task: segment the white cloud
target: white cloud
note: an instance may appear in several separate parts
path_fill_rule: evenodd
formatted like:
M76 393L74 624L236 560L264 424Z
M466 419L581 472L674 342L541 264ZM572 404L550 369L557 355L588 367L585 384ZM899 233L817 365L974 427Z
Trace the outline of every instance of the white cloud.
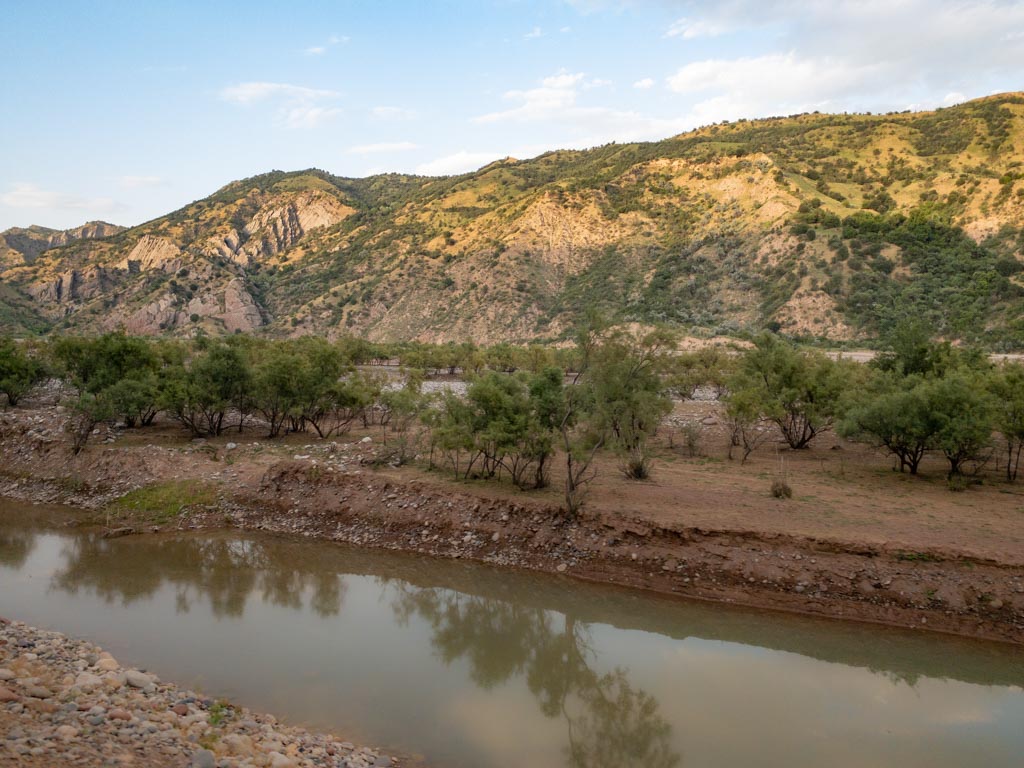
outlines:
M66 210L81 210L102 213L119 210L124 207L112 199L104 197L85 198L45 189L33 183L18 182L11 185L11 189L0 197L0 203L15 208Z
M559 32L563 34L571 33L572 29L570 26L564 26L560 28Z
M329 104L341 95L332 90L318 89L284 83L266 82L246 82L221 89L221 99L231 103L247 106L263 102L272 102L277 104L276 118L279 123L289 128L308 128L313 127L341 113L341 108Z
M416 169L417 174L429 176L452 175L473 171L505 156L499 152L470 152L463 150L453 154L447 155L419 165Z
M303 50L303 53L308 56L321 56L327 53L330 48L340 43L343 44L349 42L350 38L346 36L331 35L325 43L308 47Z
M284 83L266 82L246 82L227 87L221 90L221 98L226 101L239 104L250 104L274 98L300 99L309 101L337 97L338 93L330 90L316 89Z
M543 79L536 89L507 91L503 98L519 103L510 109L483 114L471 119L476 124L529 123L545 124L570 130L570 135L550 144L548 148L559 147L583 148L613 141L628 141L658 139L681 132L693 124L689 117L659 118L605 106L587 106L579 103L581 95L593 93L594 84L600 85L603 81L587 78L585 74L561 72Z
M951 92L946 94L943 100L943 105L950 106L961 103L967 100L967 98L963 93L957 92Z
M524 39L536 39L542 37L544 33L540 27L535 26L532 30L524 35Z
M284 126L288 128L312 128L342 113L342 109L337 107L325 107L306 104L298 104L293 106L285 107L279 112L279 116Z
M164 180L158 176L125 175L120 178L119 182L122 187L130 189L162 186Z
M570 108L574 105L577 97L576 87L584 80L584 73L573 74L562 72L542 79L540 87L527 90L515 90L506 92L504 96L506 100L522 102L518 106L511 109L489 113L473 118L475 123L491 123L511 121L529 121L547 119L554 113Z
M380 120L399 121L414 120L417 116L415 110L400 107L388 106L378 106L371 109L370 113L372 117Z
M646 90L650 89L654 86L655 82L653 79L648 77L638 80L634 82L632 88L640 90Z
M678 37L685 40L707 37L716 37L731 30L727 25L706 20L693 20L686 18L681 18L671 24L664 36L669 38Z
M667 79L669 88L679 94L712 94L692 107L692 117L697 124L744 117L775 115L837 108L847 96L855 95L866 83L874 81L881 72L876 64L854 64L841 60L825 58L804 58L793 52L738 59L710 59L687 64Z
M349 148L347 152L351 154L359 154L359 155L408 151L418 149L420 145L407 141L401 142L385 142L357 145Z

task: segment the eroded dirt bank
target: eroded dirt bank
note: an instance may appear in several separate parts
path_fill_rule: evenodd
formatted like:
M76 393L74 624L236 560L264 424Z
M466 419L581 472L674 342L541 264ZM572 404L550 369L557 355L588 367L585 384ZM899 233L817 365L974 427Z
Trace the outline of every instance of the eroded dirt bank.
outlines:
M0 495L27 501L64 503L98 511L130 489L176 479L208 484L216 490L216 501L161 524L129 522L138 532L167 527L190 529L229 527L286 533L389 549L476 560L700 599L948 632L1024 644L1024 566L953 546L922 548L765 531L660 524L627 510L592 512L570 521L551 502L514 496L483 486L460 486L400 470L367 468L376 444L355 436L347 442L269 447L259 442L220 443L124 444L117 433L102 433L83 455L71 458L55 415L9 412L0 421Z

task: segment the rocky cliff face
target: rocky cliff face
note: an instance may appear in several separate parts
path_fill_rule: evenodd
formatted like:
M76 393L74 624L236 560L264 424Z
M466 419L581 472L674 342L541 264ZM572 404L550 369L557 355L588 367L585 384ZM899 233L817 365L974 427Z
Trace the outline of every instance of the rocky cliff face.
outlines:
M64 230L57 230L36 226L24 228L13 228L0 232L0 269L31 263L47 250L67 245L78 240L105 238L123 231L124 227L97 221L87 223L75 228Z
M206 252L212 255L217 255L243 265L253 264L284 252L299 243L308 233L337 224L356 211L334 197L310 190L284 202L271 201L263 205L241 230L233 229L210 238Z

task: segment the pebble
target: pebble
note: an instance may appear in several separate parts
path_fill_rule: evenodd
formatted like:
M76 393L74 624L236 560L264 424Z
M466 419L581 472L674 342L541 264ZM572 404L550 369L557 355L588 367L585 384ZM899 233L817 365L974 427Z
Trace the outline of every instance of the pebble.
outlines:
M96 675L84 671L83 673L79 674L75 680L75 685L84 690L88 690L103 685L103 679Z
M214 753L206 749L200 749L193 755L191 765L192 768L216 768L216 759Z
M125 673L125 680L128 685L135 688L148 689L153 686L153 679L148 675L134 670L130 670Z

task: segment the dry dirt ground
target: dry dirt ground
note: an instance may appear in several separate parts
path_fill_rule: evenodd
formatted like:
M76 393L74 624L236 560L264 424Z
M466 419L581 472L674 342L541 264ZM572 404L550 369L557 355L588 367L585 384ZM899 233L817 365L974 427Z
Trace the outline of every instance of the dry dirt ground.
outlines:
M370 466L383 437L379 427L324 441L302 434L268 442L258 426L198 443L169 421L141 430L103 430L79 457L72 457L61 424L66 415L51 403L38 402L0 414L0 496L101 510L130 489L177 479L210 485L218 501L160 525L182 528L233 526L299 534L377 547L475 559L503 566L535 569L695 598L917 627L1024 643L1024 484L1005 484L994 468L966 491L953 493L947 487L941 461L926 461L920 477L899 474L881 452L825 435L806 451L787 451L770 441L744 463L726 458L728 439L713 402L680 403L656 442L653 479L637 483L621 477L614 457L602 457L583 515L569 520L560 510L560 473L556 464L550 489L525 493L501 483L457 480L419 464L398 468ZM691 457L681 428L684 423L702 424L697 454ZM794 489L792 499L772 499L769 486L780 476ZM138 531L153 530L145 521L127 520Z

